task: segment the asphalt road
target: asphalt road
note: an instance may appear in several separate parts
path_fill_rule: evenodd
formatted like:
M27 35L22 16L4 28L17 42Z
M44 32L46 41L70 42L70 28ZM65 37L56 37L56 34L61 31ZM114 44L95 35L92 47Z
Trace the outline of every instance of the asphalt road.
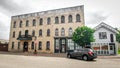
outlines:
M84 61L76 59L61 58L53 57L46 57L34 56L30 56L14 55L8 55L0 54L0 68L120 68L120 59L96 59L93 61Z

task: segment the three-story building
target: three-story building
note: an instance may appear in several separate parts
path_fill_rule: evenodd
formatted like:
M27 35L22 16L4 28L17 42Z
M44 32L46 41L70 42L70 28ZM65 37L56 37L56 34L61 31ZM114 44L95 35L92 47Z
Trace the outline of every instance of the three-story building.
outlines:
M24 51L30 52L34 52L36 50L37 52L54 53L64 53L68 51L66 50L73 50L77 48L79 48L72 40L72 34L77 27L85 26L84 25L84 7L82 4L81 6L77 6L73 7L59 9L46 11L39 12L26 14L20 15L12 16L11 21L9 44L9 46L8 50L11 51L26 52Z

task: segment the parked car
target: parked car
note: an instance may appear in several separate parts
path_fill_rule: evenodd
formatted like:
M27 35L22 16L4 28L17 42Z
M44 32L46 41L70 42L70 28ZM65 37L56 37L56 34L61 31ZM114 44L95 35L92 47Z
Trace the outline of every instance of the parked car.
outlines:
M97 56L97 55L92 49L86 48L82 49L79 49L75 50L72 52L68 52L67 55L68 58L75 58L79 57L84 60L87 61L88 60L92 60L98 57Z

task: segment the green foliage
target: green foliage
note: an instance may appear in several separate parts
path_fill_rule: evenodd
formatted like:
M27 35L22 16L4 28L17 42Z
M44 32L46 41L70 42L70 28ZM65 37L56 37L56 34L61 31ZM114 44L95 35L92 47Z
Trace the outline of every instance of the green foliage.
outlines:
M118 51L118 54L120 54L120 48Z
M84 27L78 27L73 34L72 40L79 45L83 47L86 45L89 45L91 41L92 43L94 41L94 37L93 36L94 30L86 26L82 26Z
M120 44L120 31L118 31L117 35L116 33L116 38L117 42L119 42Z

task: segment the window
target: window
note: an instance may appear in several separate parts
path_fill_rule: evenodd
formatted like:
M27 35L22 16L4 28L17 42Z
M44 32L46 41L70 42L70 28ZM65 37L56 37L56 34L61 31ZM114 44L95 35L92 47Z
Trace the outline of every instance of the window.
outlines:
M76 22L80 22L81 20L80 19L80 15L78 13L76 16Z
M55 39L55 53L59 53L60 47L59 42L60 44L59 39Z
M31 49L34 49L34 42L32 42Z
M61 30L61 36L65 36L65 29L63 27Z
M74 50L74 41L73 43L72 39L68 39L68 50Z
M36 26L36 21L37 20L33 19L33 26Z
M72 32L72 28L69 28L68 32L69 31L68 33L70 37L71 35L72 37L73 30Z
M22 21L20 21L20 24L19 26L21 29L22 25Z
M68 19L70 24L72 21L72 15L69 15Z
M42 29L40 29L39 32L39 36L42 36Z
M13 25L13 28L16 28L16 20Z
M25 30L25 36L28 36L28 30Z
M105 32L99 32L99 39L107 39L107 33Z
M51 21L51 19L49 18L47 18L47 24L49 25Z
M15 30L13 33L13 38L15 38Z
M65 23L65 17L63 16L61 16L61 23Z
M29 21L27 19L26 23L26 26L29 26Z
M40 51L42 48L42 42L40 40L38 48Z
M11 49L14 49L14 42L12 42L12 46Z
M33 29L32 36L35 36L35 31Z
M59 22L59 18L57 17L55 17L55 24L58 24Z
M59 36L59 32L57 27L55 30L55 36Z
M21 31L19 31L19 37L21 37Z
M39 24L39 25L43 25L43 19L41 17Z
M47 36L50 36L50 29L48 29L47 32Z
M46 43L46 50L50 50L50 42L48 40Z
M20 48L20 42L18 42L18 51Z

